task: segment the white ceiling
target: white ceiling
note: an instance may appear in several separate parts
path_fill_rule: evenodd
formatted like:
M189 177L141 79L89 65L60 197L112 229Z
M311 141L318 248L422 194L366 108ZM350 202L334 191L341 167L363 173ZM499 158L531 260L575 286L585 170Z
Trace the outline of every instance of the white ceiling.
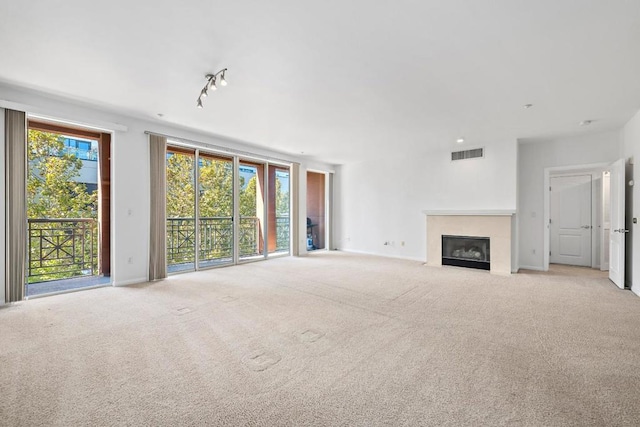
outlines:
M456 137L465 136L465 146L485 145L499 139L556 137L621 127L640 106L640 0L394 0L257 1L243 0L215 1L113 0L93 3L85 0L2 1L0 2L0 77L2 81L157 119L157 113L165 114L162 120L286 152L305 155L334 164L407 152L425 152L435 146L454 146ZM205 109L195 109L196 99L205 82L203 74L228 67L228 85L204 100ZM596 122L581 128L577 123L588 118ZM535 105L530 110L521 107L528 102Z

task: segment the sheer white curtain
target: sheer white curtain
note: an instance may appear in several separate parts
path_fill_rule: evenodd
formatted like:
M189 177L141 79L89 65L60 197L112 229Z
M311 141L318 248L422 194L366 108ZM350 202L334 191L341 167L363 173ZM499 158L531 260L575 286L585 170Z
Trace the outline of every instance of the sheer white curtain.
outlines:
M27 222L26 180L27 168L27 125L25 112L16 111L7 109L5 113L5 152L6 194L6 268L5 299L7 303L23 300L26 280Z
M166 152L167 138L152 134L149 136L150 150L150 247L149 272L149 280L156 280L165 278L167 274L166 251Z

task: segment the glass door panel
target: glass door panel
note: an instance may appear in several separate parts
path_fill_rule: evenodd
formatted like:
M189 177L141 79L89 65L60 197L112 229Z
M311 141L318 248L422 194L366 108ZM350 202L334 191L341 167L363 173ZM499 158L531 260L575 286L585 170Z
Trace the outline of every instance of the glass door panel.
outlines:
M268 208L269 218L268 238L269 242L269 253L289 253L290 247L290 173L289 168L280 166L269 165L269 174L268 178L269 192L269 204Z
M195 175L195 151L180 148L168 147L166 159L167 190L167 206L166 210L167 222L166 236L167 266L169 273L195 269L195 243L196 239L195 226L195 193L194 189Z
M264 256L264 237L263 233L264 215L264 165L250 162L240 161L239 166L239 213L240 217L239 228L239 255L241 260L260 258Z
M233 223L233 184L234 176L232 159L200 153L198 165L199 191L198 207L199 229L199 239L198 268L205 268L225 264L233 263L233 246L234 242Z

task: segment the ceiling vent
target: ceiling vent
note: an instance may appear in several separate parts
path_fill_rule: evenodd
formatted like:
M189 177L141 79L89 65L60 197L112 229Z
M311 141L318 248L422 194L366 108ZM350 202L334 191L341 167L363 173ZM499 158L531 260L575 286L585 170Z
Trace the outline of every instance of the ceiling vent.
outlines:
M484 148L476 148L478 149L473 149L460 151L456 151L451 153L451 159L452 161L468 159L479 158L484 158Z

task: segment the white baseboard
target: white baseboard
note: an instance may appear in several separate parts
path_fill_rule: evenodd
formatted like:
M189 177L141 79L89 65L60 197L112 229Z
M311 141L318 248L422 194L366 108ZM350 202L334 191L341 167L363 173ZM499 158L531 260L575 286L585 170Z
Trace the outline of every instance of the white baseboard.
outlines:
M539 266L534 266L520 265L519 268L519 270L525 269L528 270L541 271L545 271L543 267Z
M124 286L136 284L148 282L148 279L145 277L141 277L143 278L138 278L121 281L115 281L113 282L113 286Z
M349 253L377 256L388 258L407 260L421 262L426 263L425 259L412 257L396 255L378 253L372 252L355 250L347 249L336 249L339 251Z

